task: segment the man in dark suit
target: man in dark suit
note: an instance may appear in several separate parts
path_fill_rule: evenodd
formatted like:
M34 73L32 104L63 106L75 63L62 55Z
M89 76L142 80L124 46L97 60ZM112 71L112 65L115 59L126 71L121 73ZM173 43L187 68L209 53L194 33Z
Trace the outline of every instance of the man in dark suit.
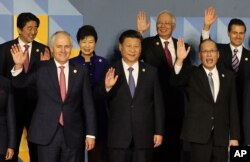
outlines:
M219 57L219 53L215 42L210 39L202 41L199 47L199 56L202 64L199 67L187 66L183 64L183 61L189 53L190 48L186 51L183 39L178 39L177 58L172 75L171 84L178 86L185 86L187 97L187 112L185 115L181 137L183 139L191 143L191 156L192 162L228 162L228 146L237 146L240 137L239 120L235 85L234 74L230 71L216 66Z
M48 59L50 55L47 46L35 41L34 40L38 32L38 28L40 23L39 19L31 13L21 13L17 19L17 28L19 35L19 37L13 40L4 43L0 45L0 74L8 78L11 78L11 74L10 72L14 65L14 63L10 51L12 44L19 44L24 52L26 44L27 45L29 56L27 63L27 67L26 72L29 73L36 69L36 64L42 59ZM19 147L24 126L28 131L30 123L33 111L34 111L37 99L36 92L34 85L31 85L25 88L13 88L15 107L16 115L17 137L17 149L13 159L14 162L17 162L18 160ZM37 152L34 144L28 142L30 159L31 162L37 162Z
M218 66L221 66L229 70L234 72L236 76L236 86L238 103L241 125L242 136L243 136L241 143L244 144L250 144L245 142L250 140L250 135L243 126L246 127L250 127L250 123L244 122L245 118L243 115L246 110L243 110L247 107L242 103L246 103L245 98L243 95L245 90L246 90L245 86L249 81L247 75L250 71L249 67L250 61L250 51L246 49L243 45L244 39L245 39L246 27L245 23L242 20L234 18L235 19L231 19L228 25L228 36L231 43L225 44L217 43L220 54L220 58L218 62ZM204 20L204 25L202 33L202 40L209 38L210 29L212 25L216 20L215 8L210 7L205 11Z
M0 131L0 162L5 162L5 160L11 160L14 154L14 150L16 147L16 130L15 113L14 106L13 95L11 87L11 82L6 78L0 75Z
M164 107L157 75L157 70L153 67L138 61L141 53L141 45L142 37L140 33L134 30L127 30L120 35L119 42L119 47L122 57L122 59L116 62L108 71L105 78L105 85L101 86L101 92L107 95L108 110L109 114L108 129L109 162L152 162L152 155L153 147L158 147L162 143L164 128Z
M176 25L174 15L168 11L163 11L158 15L157 20L156 26L157 30L157 35L152 37L144 38L142 45L142 53L141 58L147 63L157 68L158 70L160 85L163 93L163 97L165 105L165 113L166 117L165 124L166 125L165 130L166 134L165 134L162 146L154 150L154 162L180 162L181 156L181 151L182 145L180 139L180 134L182 125L182 121L184 113L184 96L183 92L169 84L169 79L171 71L176 60L176 53L177 39L173 38L172 35ZM137 30L143 33L148 29L150 23L147 23L146 16L144 12L139 12L137 20ZM185 59L184 64L190 64L190 60L189 56ZM169 60L167 53L171 55Z
M28 134L28 140L37 144L38 152L38 162L81 162L84 143L84 134L86 134L85 146L87 150L91 150L94 146L96 133L95 126L95 115L87 70L81 65L68 62L72 47L72 40L69 34L64 31L59 31L52 35L50 49L54 57L55 58L48 61L41 62L37 69L32 73L28 75L22 72L24 63L28 52L23 53L20 46L14 45L11 50L15 66L12 71L13 79L14 86L23 87L31 84L35 84L37 89L38 102L35 111L34 111Z

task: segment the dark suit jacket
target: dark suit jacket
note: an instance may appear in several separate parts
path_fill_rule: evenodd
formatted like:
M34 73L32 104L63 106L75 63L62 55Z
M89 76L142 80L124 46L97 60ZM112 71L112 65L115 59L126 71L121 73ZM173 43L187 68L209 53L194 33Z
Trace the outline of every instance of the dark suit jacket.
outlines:
M108 108L109 112L108 131L108 146L115 148L128 148L130 145L133 138L135 148L153 148L153 135L157 134L162 136L164 132L164 110L160 87L158 82L157 71L156 69L144 63L139 62L139 71L138 80L134 96L132 99L121 60L112 65L115 69L116 75L118 75L118 79L116 83L107 94L103 84L101 91L107 95Z
M182 67L180 74L176 75L174 73L171 83L178 86L186 86L186 91L188 100L187 111L185 116L181 138L190 142L200 143L203 144L207 143L210 137L211 137L212 127L214 127L214 144L218 146L227 146L229 143L229 139L240 139L240 133L238 112L235 83L234 76L232 72L218 68L219 78L220 82L220 86L219 91L216 102L213 100L211 91L209 85L208 78L204 69L201 65L199 68L193 67Z
M14 88L13 91L15 103L17 117L18 119L25 113L28 117L29 115L30 119L27 119L29 122L30 120L35 107L37 98L36 94L36 90L34 85L29 85L28 87L24 88ZM17 39L6 42L0 45L0 74L8 78L11 78L11 72L10 72L14 65L14 64L11 53L10 52L11 46L14 44L18 44L18 37ZM32 45L29 67L28 73L32 73L31 72L36 70L37 65L40 60L40 53L44 51L46 46L38 42L34 41L33 40ZM16 121L19 122L21 121Z
M16 129L14 105L12 92L11 89L11 84L9 80L8 80L4 77L0 76L0 154L5 155L6 153L7 148L11 148L15 149L16 145Z
M155 35L157 36L149 37L144 39L142 45L142 56L141 58L147 63L157 68L159 76L160 85L162 90L164 102L165 104L166 126L166 132L172 132L172 128L174 127L174 130L180 131L181 127L182 120L184 115L184 96L183 92L179 89L175 87L170 85L169 80L171 72L171 68L168 66L163 46L162 45L160 39L158 35ZM174 45L175 47L175 51L177 48L177 39L173 38ZM185 58L184 64L190 64L190 60L189 56L186 60ZM178 134L174 136L179 136ZM186 46L187 48L187 43Z
M28 139L32 142L43 145L46 145L50 143L56 132L58 125L59 117L62 110L64 117L64 124L63 129L65 140L69 147L76 148L82 147L84 143L85 136L84 127L87 135L96 135L96 128L94 106L93 107L92 95L87 72L83 66L78 64L69 63L69 72L68 89L66 98L64 102L62 102L60 93L58 77L57 72L57 68L53 58L49 61L41 62L41 63L35 72L29 75L21 74L16 77L13 77L13 82L14 86L26 86L30 84L35 84L37 89L38 100L36 108L33 115L30 127L28 134Z
M243 47L242 54L240 62L239 69L237 73L235 73L236 77L236 84L237 96L239 112L240 116L241 126L244 129L240 129L242 130L242 142L247 142L244 140L248 140L250 143L250 134L247 129L250 129L246 127L250 127L249 123L248 123L246 118L248 118L250 118L250 113L247 113L248 109L246 103L249 98L246 98L245 95L250 92L247 92L247 85L249 81L250 83L250 78L248 77L248 73L250 73L250 51ZM219 49L220 55L218 66L220 66L232 71L234 71L232 67L232 54L233 56L230 46L230 44L217 44ZM249 116L247 117L246 114L249 114Z

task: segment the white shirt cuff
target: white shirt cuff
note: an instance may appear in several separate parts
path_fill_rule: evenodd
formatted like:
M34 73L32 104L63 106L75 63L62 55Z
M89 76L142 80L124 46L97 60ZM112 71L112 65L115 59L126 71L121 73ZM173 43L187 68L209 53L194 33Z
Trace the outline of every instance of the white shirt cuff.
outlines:
M179 65L175 64L174 67L175 73L178 75L180 73L182 66L183 65Z
M18 75L22 72L23 68L16 70L15 71L15 67L13 67L11 71L12 76L14 77Z
M209 39L209 37L210 31L208 31L202 30L202 38L203 40L208 39Z
M96 137L92 135L86 135L87 138L90 138L95 139Z

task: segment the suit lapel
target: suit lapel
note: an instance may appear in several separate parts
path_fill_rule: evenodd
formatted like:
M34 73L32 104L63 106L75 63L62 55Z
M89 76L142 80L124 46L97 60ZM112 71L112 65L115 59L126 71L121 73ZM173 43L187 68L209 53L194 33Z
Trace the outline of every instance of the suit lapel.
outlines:
M218 103L220 100L223 100L222 96L226 96L223 94L223 90L225 90L225 84L226 86L225 81L226 81L225 79L227 76L223 73L224 72L219 69L218 70L218 71L218 72L220 84L219 83L220 87L219 85L219 90L216 102Z
M66 101L69 95L70 97L70 94L74 86L77 79L77 75L75 74L77 74L77 70L74 65L74 63L73 65L70 61L69 64L69 68L68 83L68 88L66 97Z
M57 68L55 63L53 58L52 60L51 58L49 65L49 67L47 68L50 79L51 77L52 83L54 86L56 90L57 94L57 96L60 98L57 98L61 101L60 89L58 76L57 72Z
M164 49L162 45L161 41L158 35L156 35L153 40L153 46L154 50L152 50L156 52L154 54L161 58L162 59L166 61L166 63L167 63L165 55Z
M32 67L33 64L38 60L40 60L40 54L42 50L41 50L38 45L34 40L32 43L32 47L31 51L30 58L29 68Z
M214 101L210 87L207 74L206 73L203 67L202 66L198 67L201 69L200 72L201 74L199 75L200 77L201 82L205 95L208 95L210 100L213 102L214 102Z
M134 98L135 99L137 95L143 86L143 81L145 80L144 77L145 79L145 74L146 70L145 65L143 63L139 62L138 78L138 79L135 91Z

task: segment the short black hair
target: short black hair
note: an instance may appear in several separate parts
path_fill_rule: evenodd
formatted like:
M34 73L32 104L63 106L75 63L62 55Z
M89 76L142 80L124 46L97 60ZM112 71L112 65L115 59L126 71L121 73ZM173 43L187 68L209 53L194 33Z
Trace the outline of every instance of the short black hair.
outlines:
M81 41L79 40L81 40L88 36L93 36L95 40L95 44L96 43L98 38L97 33L94 27L90 25L85 25L79 28L76 36L78 43Z
M234 18L232 19L231 19L228 25L228 32L230 32L232 27L232 25L236 25L243 26L245 30L244 30L246 33L246 27L245 23L240 19Z
M209 41L214 43L216 47L216 50L218 50L218 48L217 43L213 40L209 38L207 39L205 39L200 42L199 47L199 52L201 52L201 47L203 43L204 45L204 43Z
M29 12L25 12L20 14L19 14L17 18L17 26L19 29L23 29L23 28L27 23L31 21L35 21L37 23L37 27L39 27L40 23L40 20L33 14Z
M141 43L143 39L143 38L141 34L139 34L141 33L135 30L127 30L125 31L120 35L119 39L119 43L122 44L126 38L136 38L140 40Z

